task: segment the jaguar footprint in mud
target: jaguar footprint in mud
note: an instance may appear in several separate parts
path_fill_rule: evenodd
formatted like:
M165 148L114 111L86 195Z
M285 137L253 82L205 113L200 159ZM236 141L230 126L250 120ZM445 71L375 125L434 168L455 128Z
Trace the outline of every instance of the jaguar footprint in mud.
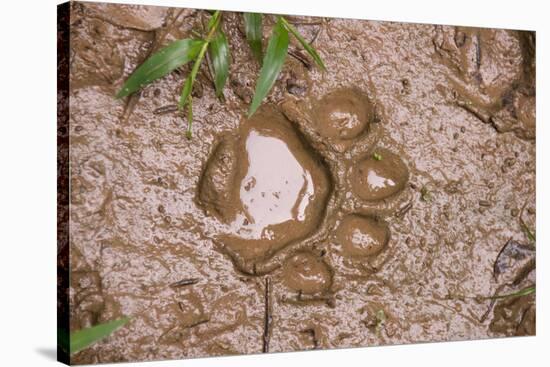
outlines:
M71 364L199 357L473 339L536 334L536 249L535 32L342 19L264 15L260 33L264 52L289 33L287 56L264 99L254 95L265 74L248 42L248 23L256 17L236 12L71 2L63 19L71 26L61 33L71 51L61 60L71 75L60 95L58 140L71 147L59 153L66 175L59 186L65 208L60 217L60 267L65 271L58 294L62 311L71 313L65 331L78 331L127 317L131 320L110 336L71 356ZM182 62L184 52L192 60L121 99L115 96L154 54L164 66ZM324 72L295 36L294 29L315 49L327 68ZM183 112L176 104L193 71L196 77ZM228 58L227 82L221 82L224 48ZM220 30L206 46L209 25ZM253 100L262 104L251 117L246 117ZM154 75L161 69L153 68L142 76ZM181 41L196 39L196 47ZM185 132L192 122L193 135Z
M259 111L251 120L244 122L236 135L226 137L218 144L203 173L198 196L198 202L206 211L217 217L223 225L222 232L217 239L241 271L254 273L256 263L267 259L280 249L295 241L302 239L315 230L322 218L331 186L329 175L322 162L280 112L268 107Z

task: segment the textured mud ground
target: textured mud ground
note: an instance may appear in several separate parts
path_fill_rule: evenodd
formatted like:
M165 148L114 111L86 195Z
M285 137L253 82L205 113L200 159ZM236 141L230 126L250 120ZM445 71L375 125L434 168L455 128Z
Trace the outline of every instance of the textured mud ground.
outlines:
M105 340L73 356L73 363L90 363L286 351L500 337L535 334L535 294L492 301L486 297L518 291L535 283L535 250L524 229L535 230L535 34L528 32L352 20L288 17L320 53L329 71L321 74L295 43L281 75L264 106L250 121L245 118L259 68L245 42L241 14L223 13L223 26L230 43L233 60L223 102L216 99L208 69L203 66L194 92L194 139L185 139L185 120L175 107L188 66L144 88L139 94L122 101L113 97L126 78L148 55L173 40L201 33L209 13L190 9L75 3L71 4L70 111L70 136L71 201L70 220L70 328L75 330L129 315L132 322ZM268 37L274 18L266 17L263 36Z

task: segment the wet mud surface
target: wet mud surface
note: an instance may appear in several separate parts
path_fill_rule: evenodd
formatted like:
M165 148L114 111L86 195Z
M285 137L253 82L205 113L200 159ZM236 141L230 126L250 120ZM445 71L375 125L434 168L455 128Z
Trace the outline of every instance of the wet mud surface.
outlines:
M113 362L459 340L535 334L535 295L494 299L488 297L516 292L535 283L535 245L526 232L535 232L535 34L528 32L352 20L288 17L321 54L329 72L321 73L307 58L291 56L301 51L298 44L290 43L291 54L265 104L251 119L245 118L259 68L247 46L240 13L224 13L223 26L230 43L233 60L223 102L216 99L208 68L201 68L193 95L195 118L193 140L185 139L185 120L175 107L188 65L143 89L140 93L120 101L113 97L126 78L148 55L174 40L200 33L209 13L200 10L83 3L71 4L70 115L70 326L72 331L129 315L133 320L110 337L71 357L73 363ZM267 38L274 18L265 18L264 34Z

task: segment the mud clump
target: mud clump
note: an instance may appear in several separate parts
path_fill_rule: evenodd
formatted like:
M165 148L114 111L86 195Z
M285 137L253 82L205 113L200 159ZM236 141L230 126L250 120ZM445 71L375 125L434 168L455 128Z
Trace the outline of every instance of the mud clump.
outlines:
M189 293L177 301L176 306L176 313L178 316L178 320L181 325L188 326L192 325L203 319L204 319L204 310L201 302L198 296L193 293Z
M329 290L332 283L332 275L329 267L320 257L308 252L299 252L290 257L283 265L283 281L286 286L293 290L306 294L317 294L325 292Z
M227 138L217 145L205 168L202 178L199 191L199 200L208 211L224 220L229 220L225 217L230 213L231 202L232 198L231 193L228 189L234 183L237 166L237 159L234 147L234 140Z
M227 138L220 142L206 165L200 185L198 201L208 213L212 213L226 225L225 231L219 238L227 252L239 263L267 258L291 242L305 237L316 228L322 217L331 185L328 173L321 161L302 139L282 114L273 108L267 107L257 112L252 119L243 123L236 136Z
M408 180L409 174L406 166L399 156L385 149L381 149L360 161L352 168L351 177L351 183L352 189L357 196L366 201L376 201L385 199L394 195L403 190Z
M533 86L534 70L534 37L527 33L504 30L455 27L439 27L434 42L436 53L440 56L443 63L449 67L454 75L450 76L457 98L457 105L468 111L485 123L489 124L499 133L513 132L521 139L530 140L535 139L535 91Z
M377 255L387 247L390 237L390 231L386 224L373 218L356 215L349 215L343 219L336 231L335 237L338 244L341 246L343 255L357 258L373 256Z
M518 126L515 130L516 135L524 139L535 139L536 131L536 103L535 96L527 96L523 94L519 95L514 104L514 111L517 116L519 122Z
M536 329L535 297L534 294L521 297L506 299L496 306L494 310L494 317L490 325L490 330L496 333L507 335L514 335L518 336L525 335L535 335Z

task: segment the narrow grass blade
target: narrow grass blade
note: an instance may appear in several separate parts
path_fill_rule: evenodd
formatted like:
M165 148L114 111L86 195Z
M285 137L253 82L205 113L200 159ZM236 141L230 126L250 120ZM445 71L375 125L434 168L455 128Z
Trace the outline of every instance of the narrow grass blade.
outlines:
M219 11L215 11L217 12L214 12L208 23L207 27L208 31L210 31L218 26L219 23L221 19L221 12Z
M229 48L227 39L220 26L220 28L212 40L210 46L210 52L214 76L214 81L217 97L221 96L228 76L229 62Z
M196 59L190 74L187 78L181 93L180 100L178 105L180 109L184 108L190 97L192 91L193 85L197 75L203 58L209 42L205 42L202 47Z
M204 44L204 40L186 39L173 41L171 44L152 55L141 65L137 69L127 80L119 92L117 93L116 98L121 98L129 95L135 92L145 85L150 83L155 80L164 76L179 67L196 58Z
M260 64L262 63L262 14L254 13L243 13L243 18L244 20L246 37L250 47L254 55Z
M187 116L188 122L188 126L186 134L186 136L188 140L192 139L192 133L193 113L193 108L192 99L190 98L188 102L188 112Z
M70 350L71 354L75 353L88 347L94 343L110 335L116 330L126 324L130 319L126 317L121 319L116 320L77 331L71 334L70 339Z
M285 26L296 38L304 48L310 55L314 60L319 67L324 71L326 71L326 68L321 58L315 49L305 40L294 26L289 23L283 18L281 18Z
M508 294L500 295L489 297L489 299L500 299L514 297L518 297L528 295L533 293L537 290L535 286L531 286L516 292Z
M536 236L534 231L531 231L523 221L521 221L520 224L521 227L525 233L528 239L532 242L536 242Z
M253 115L274 84L276 79L282 68L287 55L289 40L288 32L283 23L282 18L279 18L273 29L268 45L259 77L256 85L255 92L249 111L248 116Z

